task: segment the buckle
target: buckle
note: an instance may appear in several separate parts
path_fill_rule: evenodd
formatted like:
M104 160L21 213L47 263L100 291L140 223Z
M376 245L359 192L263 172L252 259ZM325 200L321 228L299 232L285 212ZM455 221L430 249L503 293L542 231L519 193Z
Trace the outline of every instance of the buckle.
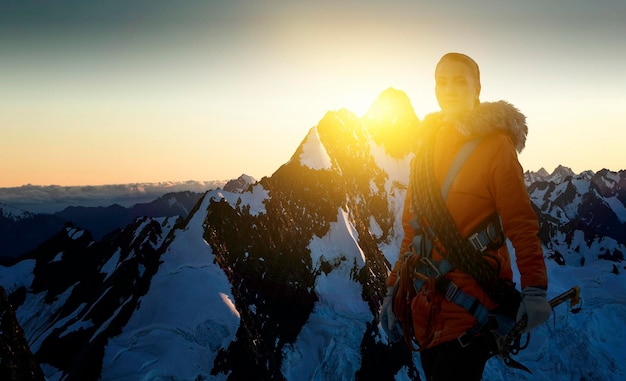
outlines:
M445 292L445 299L448 301L453 301L453 300L456 296L459 290L458 286L452 282L449 282Z
M472 343L474 336L467 333L463 333L463 334L456 338L457 341L461 347L461 348L465 348L469 346Z
M424 257L420 258L420 263L426 265L425 268L420 267L418 270L419 271L426 275L430 278L435 278L433 279L438 280L441 276L442 275L440 270L438 267L430 258L429 258Z
M488 241L487 243L483 243L481 239L482 235L479 233L475 233L468 237L468 241L479 251L483 252L484 251L488 248Z

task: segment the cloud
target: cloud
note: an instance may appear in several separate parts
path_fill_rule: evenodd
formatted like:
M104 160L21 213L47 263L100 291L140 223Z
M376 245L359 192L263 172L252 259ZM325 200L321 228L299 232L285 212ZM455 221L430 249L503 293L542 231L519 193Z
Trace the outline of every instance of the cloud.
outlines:
M46 186L26 185L18 187L0 188L0 202L23 210L35 213L53 213L62 210L68 206L109 206L113 204L117 204L128 207L138 203L150 202L167 193L185 191L190 191L200 193L213 189L220 188L225 185L226 181L186 181L178 182L140 183L94 186L62 186L54 185Z

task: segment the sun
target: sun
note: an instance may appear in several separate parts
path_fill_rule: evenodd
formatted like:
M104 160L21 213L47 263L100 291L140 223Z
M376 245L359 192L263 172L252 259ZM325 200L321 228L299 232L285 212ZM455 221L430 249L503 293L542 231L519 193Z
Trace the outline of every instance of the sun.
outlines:
M350 95L350 98L346 100L345 108L354 113L360 118L364 116L367 113L374 103L378 94L369 91L367 92L361 92Z

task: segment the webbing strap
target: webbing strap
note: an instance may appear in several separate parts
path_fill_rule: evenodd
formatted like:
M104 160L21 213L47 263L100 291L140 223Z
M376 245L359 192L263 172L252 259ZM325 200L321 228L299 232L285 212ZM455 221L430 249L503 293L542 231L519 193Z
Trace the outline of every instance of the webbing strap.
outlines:
M445 259L440 260L442 261L437 261L426 259L425 260L430 262L431 265L426 265L426 262L422 262L418 268L417 271L423 275L437 279L441 279L449 272L455 268L450 262ZM426 279L422 277L417 277L413 280L413 284L415 291L419 293L426 282ZM434 273L433 270L434 270L433 265L437 269Z
M452 282L450 282L447 287L445 293L445 297L446 299L455 303L465 309L474 316L480 326L484 326L488 323L489 315L488 309L476 298L466 293L459 288Z
M442 259L439 263L439 268L442 274L443 275L444 275L452 270L454 267L448 260L444 259Z
M443 199L446 200L448 194L452 184L460 169L471 154L483 139L479 138L467 142L464 144L456 155L447 173L441 186L441 190ZM417 249L420 247L421 241L423 239L418 232L420 228L420 224L416 219L412 219L409 223L414 231L413 247ZM429 228L428 231L423 233L428 233L432 236L432 232ZM428 250L427 254L429 254Z
M467 159L482 140L483 139L474 139L464 144L455 157L450 167L442 184L441 189L443 199L445 202L450 189L453 182L460 169L463 165Z
M445 299L454 303L465 309L472 315L473 315L477 322L479 327L483 327L487 325L489 320L489 310L476 298L466 293L452 282L450 280L443 290ZM425 279L421 278L414 278L413 285L418 293L425 284ZM448 261L444 260L440 263L444 265L440 269L448 271L452 270L452 266Z

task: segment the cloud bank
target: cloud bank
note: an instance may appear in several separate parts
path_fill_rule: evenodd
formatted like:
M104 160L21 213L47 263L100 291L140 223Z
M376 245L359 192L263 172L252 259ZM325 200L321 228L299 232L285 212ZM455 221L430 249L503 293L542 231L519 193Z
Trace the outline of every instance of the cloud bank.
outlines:
M48 186L26 185L18 187L0 188L0 202L23 210L35 213L53 213L62 210L68 206L84 206L88 207L99 206L105 207L115 204L128 207L138 203L144 203L152 201L166 193L184 191L189 191L201 193L209 190L223 187L227 181L195 181L121 184L94 186L64 186L52 185Z

